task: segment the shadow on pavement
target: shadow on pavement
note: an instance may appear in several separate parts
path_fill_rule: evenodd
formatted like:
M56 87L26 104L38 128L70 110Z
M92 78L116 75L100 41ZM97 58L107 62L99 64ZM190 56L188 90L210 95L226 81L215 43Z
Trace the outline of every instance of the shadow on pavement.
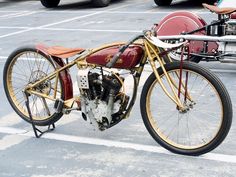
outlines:
M214 0L196 0L198 1L194 0L184 0L182 1L175 2L174 0L170 6L166 6L162 8L170 9L172 8L179 9L186 9L191 8L200 7L202 6L202 2L203 3L213 4Z
M58 7L56 8L51 8L54 9L60 10L75 9L77 10L82 9L87 9L94 8L90 2L92 1L90 0L75 0L71 2L68 3L67 0L61 0L61 1ZM2 8L8 6L12 4L20 3L26 1L37 1L41 6L40 0L0 0L0 8ZM116 4L120 3L125 0L111 0L111 4Z
M60 5L56 8L53 9L61 10L65 10L72 9L76 10L85 9L89 9L94 8L91 3L91 0L83 0L85 1L78 0L81 2L69 3L70 4L66 3L66 1L65 0L61 0L61 3L63 4L58 4ZM111 4L117 4L122 2L124 0L111 0ZM100 9L102 9L101 7Z

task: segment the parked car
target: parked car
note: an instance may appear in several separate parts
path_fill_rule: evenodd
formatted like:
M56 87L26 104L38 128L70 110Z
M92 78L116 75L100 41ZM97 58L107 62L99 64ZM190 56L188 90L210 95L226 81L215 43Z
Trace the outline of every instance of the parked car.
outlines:
M46 7L47 8L53 8L58 6L60 2L60 0L41 0L42 5ZM99 7L103 7L108 6L111 0L91 0L91 2L94 6Z
M154 0L155 3L159 6L167 6L171 4L173 0ZM200 0L203 2L212 4L218 0Z

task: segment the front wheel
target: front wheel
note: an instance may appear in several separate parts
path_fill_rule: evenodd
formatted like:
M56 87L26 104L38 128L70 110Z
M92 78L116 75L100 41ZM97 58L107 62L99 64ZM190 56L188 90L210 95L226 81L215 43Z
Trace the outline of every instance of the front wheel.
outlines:
M52 8L57 7L60 2L60 0L41 0L41 4L45 7L48 8Z
M186 94L181 94L180 99L187 109L184 111L180 111L176 105L163 91L154 74L151 74L145 84L141 96L141 102L140 104L143 121L147 129L153 138L161 145L167 149L175 153L187 155L200 155L209 152L215 148L224 140L230 129L232 118L232 107L229 95L222 83L212 72L192 62L184 62L182 72L182 84L186 89L190 99L186 99ZM180 62L173 62L165 65L167 73L171 78L171 82L175 85L175 90L177 94L180 75ZM169 92L172 90L168 87L167 78L162 69L158 68L157 70L163 83Z
M109 5L111 0L92 0L92 4L96 7L105 7Z
M159 6L167 6L171 4L172 0L154 0L155 3Z

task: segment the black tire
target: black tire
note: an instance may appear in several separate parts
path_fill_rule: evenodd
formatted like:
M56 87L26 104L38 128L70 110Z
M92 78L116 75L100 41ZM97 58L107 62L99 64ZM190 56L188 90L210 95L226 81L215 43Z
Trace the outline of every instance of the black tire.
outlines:
M167 6L171 4L172 0L154 0L155 3L159 6Z
M44 7L49 8L53 8L58 6L60 2L60 0L41 0L41 3Z
M33 47L29 46L16 49L8 58L5 64L4 68L3 77L4 89L8 100L10 104L15 111L21 118L30 123L31 123L25 104L25 101L23 91L25 87L29 82L33 83L42 77L45 77L49 72L54 71L56 67L50 57L47 56ZM41 126L45 126L54 123L61 118L64 114L54 112L53 105L54 107L54 102L47 100L32 94L29 96L31 111L35 125ZM51 96L56 82L52 82L55 80L49 80L44 82L44 86L48 86L43 88L39 86L42 92L43 93ZM59 76L58 88L61 92L57 91L57 96L64 100L64 91L60 77ZM39 109L36 104L41 105ZM22 68L25 67L26 69Z
M213 4L219 1L215 0L201 0L200 3L205 3L214 5Z
M92 4L96 7L105 7L109 5L111 0L92 0Z
M188 71L192 76L187 76L189 80L188 90L191 96L196 97L196 104L185 113L179 113L176 106L161 90L156 90L156 96L151 95L156 82L156 78L153 72L147 80L142 90L140 106L142 117L145 125L148 131L155 140L162 146L172 152L185 155L200 155L209 152L215 148L224 140L228 133L231 126L232 118L232 104L228 92L222 83L215 74L204 68L192 62L183 62L183 72ZM175 76L180 67L180 62L175 62L164 65L168 74ZM207 87L195 84L194 77L192 81L191 79L195 74L201 79L205 79L202 85L206 83L209 84L210 91ZM158 68L157 71L164 81L165 77L161 68ZM212 97L214 92L217 97ZM216 112L210 111L217 108ZM197 92L201 92L198 97ZM155 100L158 105L154 105ZM194 91L193 87L197 87ZM152 110L155 114L151 114ZM215 116L213 120L211 116ZM175 124L171 126L167 124ZM196 145L193 141L197 141ZM160 86L157 83L157 88ZM154 99L154 102L149 100ZM210 100L208 99L208 92ZM163 122L158 121L162 119ZM161 113L163 118L160 117Z
M190 61L197 63L199 63L200 62L202 58L197 56L192 56L191 58L190 56Z

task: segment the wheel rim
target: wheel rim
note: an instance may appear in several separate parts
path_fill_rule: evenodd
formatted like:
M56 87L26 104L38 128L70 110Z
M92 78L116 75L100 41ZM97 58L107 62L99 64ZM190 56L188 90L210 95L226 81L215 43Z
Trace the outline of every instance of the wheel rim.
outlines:
M221 127L222 122L223 118L223 108L222 103L219 96L217 92L211 83L202 76L195 72L189 71L183 69L183 83L185 83L186 76L186 72L188 72L188 88L189 93L192 98L196 103L191 110L186 113L181 113L176 109L176 105L164 94L159 84L155 81L151 86L148 92L146 105L148 117L150 123L153 129L158 136L166 143L172 146L180 149L184 149L188 150L195 149L202 147L210 143L217 135ZM176 70L172 70L167 73L178 83L177 73L180 73ZM162 80L165 85L167 85L166 77L162 75ZM182 95L181 102L184 102L184 99Z
M53 64L46 58L40 54L36 52L30 51L26 51L28 52L23 52L15 56L11 62L8 68L7 73L7 87L10 98L15 107L19 113L28 118L28 113L27 109L25 105L25 98L23 92L25 87L30 83L32 84L55 70ZM29 97L29 102L32 118L39 121L45 120L51 117L55 112L53 107L55 102L32 94ZM35 88L35 90L42 93L50 96L54 95L55 89L55 85L57 84L56 93L56 98L61 98L62 91L60 81L57 83L56 78L46 81Z

